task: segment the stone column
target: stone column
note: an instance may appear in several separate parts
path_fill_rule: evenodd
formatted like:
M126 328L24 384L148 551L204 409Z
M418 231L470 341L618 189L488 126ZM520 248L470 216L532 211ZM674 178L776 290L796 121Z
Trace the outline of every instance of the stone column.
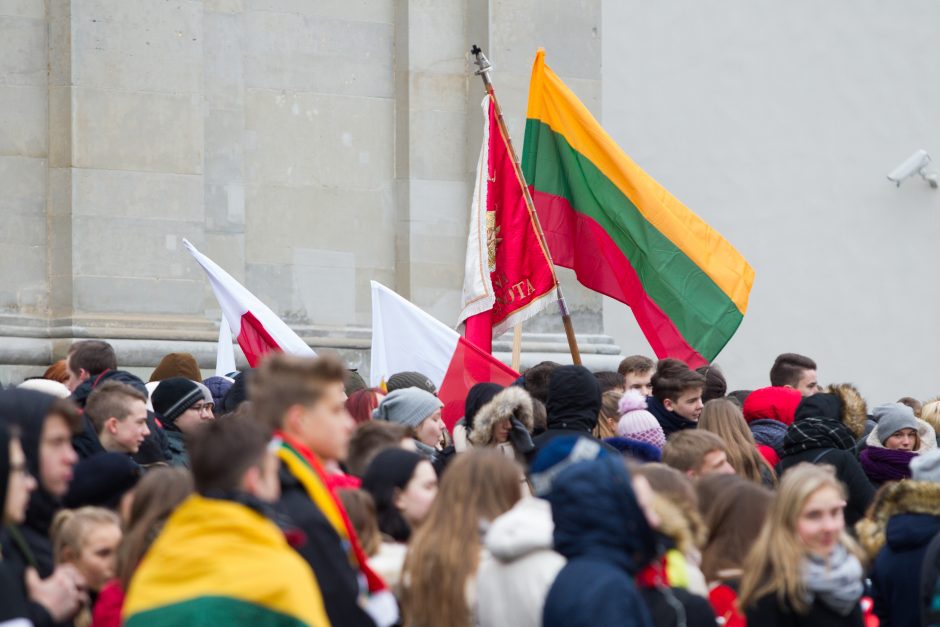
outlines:
M468 0L403 0L396 5L396 171L398 203L396 289L447 324L454 324L459 310L465 256L472 174L475 158L468 163L467 125L479 119L478 106L468 101Z

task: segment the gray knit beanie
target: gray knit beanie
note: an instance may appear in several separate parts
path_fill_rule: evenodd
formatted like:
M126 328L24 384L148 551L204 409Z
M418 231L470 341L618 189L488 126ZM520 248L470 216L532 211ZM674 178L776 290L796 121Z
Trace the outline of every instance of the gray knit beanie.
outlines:
M873 410L873 416L877 424L878 439L883 444L890 437L894 434L903 429L911 429L917 432L919 427L912 409L908 406L900 403L888 403L877 406Z
M929 452L916 456L911 460L910 465L913 481L919 481L940 483L940 449L936 449Z
M431 393L415 387L409 387L391 391L373 412L373 419L384 420L405 425L412 428L416 428L429 416L437 410L443 407L442 402Z

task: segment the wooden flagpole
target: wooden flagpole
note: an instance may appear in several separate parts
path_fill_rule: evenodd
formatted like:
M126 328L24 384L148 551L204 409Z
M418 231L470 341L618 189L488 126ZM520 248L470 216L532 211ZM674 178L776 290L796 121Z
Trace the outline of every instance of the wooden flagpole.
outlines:
M521 359L522 326L521 322L514 326L514 337L512 347L512 358L511 365L512 369L518 372L520 371Z
M530 217L535 227L537 235L548 259L556 289L557 300L573 362L576 366L582 364L581 358L574 329L564 295L560 284L555 273L554 265L527 185L522 171L520 163L505 124L504 119L489 76L492 66L481 49L475 45L470 49L475 58L475 63L479 68L475 73L481 77L484 83L486 91L493 101L499 129L510 153L516 175L523 190L524 197ZM514 339L513 354L513 367L518 370L516 362L516 343ZM521 325L517 325L516 335L521 349Z

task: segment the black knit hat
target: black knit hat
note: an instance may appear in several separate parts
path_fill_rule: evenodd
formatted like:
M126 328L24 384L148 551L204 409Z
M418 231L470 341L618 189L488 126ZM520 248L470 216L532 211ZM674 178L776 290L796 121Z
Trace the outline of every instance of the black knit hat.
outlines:
M195 404L203 399L203 393L200 387L194 381L181 377L173 377L162 381L152 393L151 401L155 411L162 420L172 424L178 416Z
M433 382L425 375L418 372L408 371L393 374L386 383L386 388L388 392L409 387L415 387L436 395L437 389Z

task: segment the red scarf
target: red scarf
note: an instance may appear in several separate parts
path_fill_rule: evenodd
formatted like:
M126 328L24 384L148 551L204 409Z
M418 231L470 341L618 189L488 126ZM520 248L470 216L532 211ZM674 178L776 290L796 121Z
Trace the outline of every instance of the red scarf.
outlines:
M336 494L328 475L316 455L296 439L280 431L276 431L274 435L296 453L300 458L313 472L325 488L338 510L341 517L344 529L337 531L341 537L346 536L349 540L352 552L351 560L367 580L369 592L374 593L387 589L383 580L369 567L367 559L346 511ZM307 493L312 501L316 502L314 495Z

